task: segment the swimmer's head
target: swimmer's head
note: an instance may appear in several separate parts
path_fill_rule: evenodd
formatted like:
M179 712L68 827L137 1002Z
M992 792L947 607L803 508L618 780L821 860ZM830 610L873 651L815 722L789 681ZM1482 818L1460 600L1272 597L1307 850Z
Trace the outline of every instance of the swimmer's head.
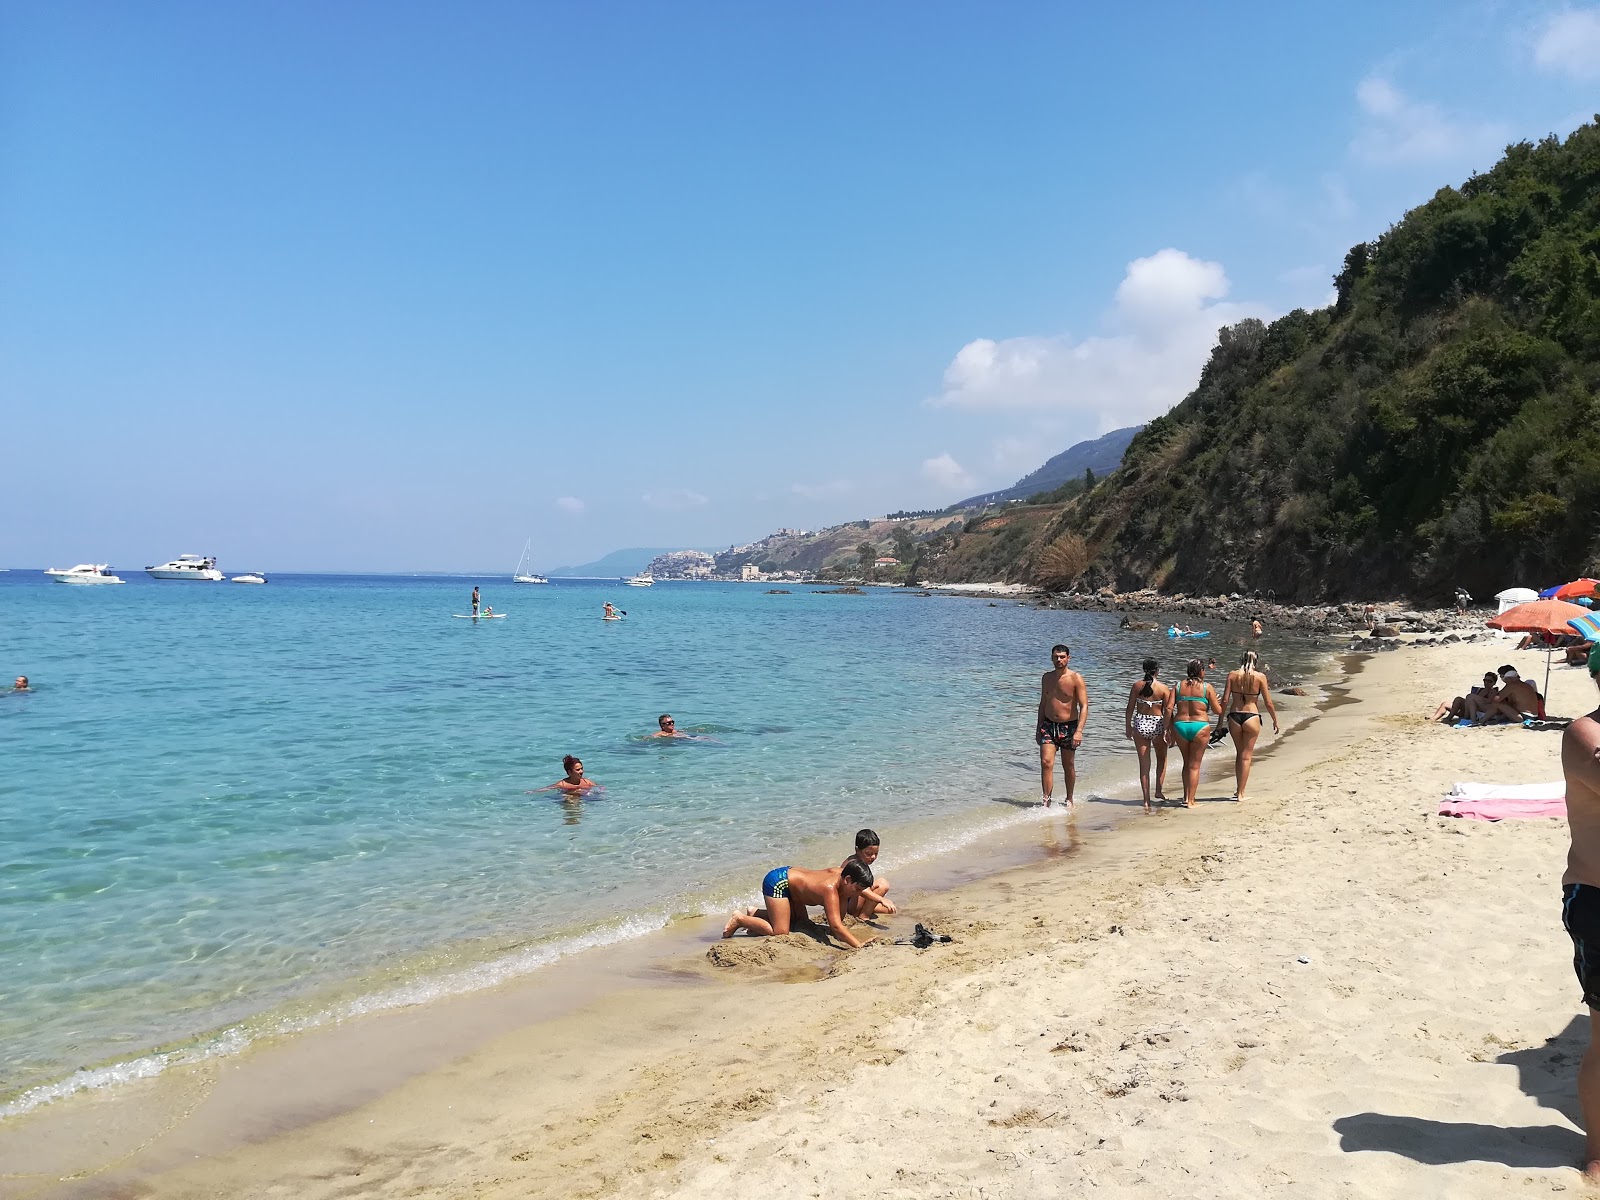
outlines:
M671 729L675 729L675 721L670 714L663 713L658 718L658 726L664 731Z
M564 770L571 774L576 770L581 771L582 767L582 763L580 759L569 754L563 757L562 764Z
M19 675L16 679L14 685L14 690L28 690L30 686L28 677Z
M1200 659L1191 659L1187 665L1186 672L1188 679L1197 680L1203 677L1205 668Z
M858 858L849 859L841 870L841 883L847 883L860 890L864 890L872 886L874 879L873 873L870 868Z

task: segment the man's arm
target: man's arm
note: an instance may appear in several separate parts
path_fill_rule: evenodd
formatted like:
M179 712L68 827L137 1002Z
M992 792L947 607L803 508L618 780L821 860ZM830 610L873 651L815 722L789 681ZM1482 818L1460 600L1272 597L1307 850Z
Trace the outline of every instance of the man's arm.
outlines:
M1049 694L1049 673L1041 676L1041 694L1036 715L1036 720L1042 723L1045 719L1045 707Z
M1561 754L1563 771L1570 787L1574 780L1587 788L1593 793L1600 794L1600 723L1586 718L1572 722L1563 733Z
M1077 723L1073 738L1073 746L1075 750L1081 745L1089 709L1089 705L1085 681L1080 673L1076 673L1075 689L1076 693Z

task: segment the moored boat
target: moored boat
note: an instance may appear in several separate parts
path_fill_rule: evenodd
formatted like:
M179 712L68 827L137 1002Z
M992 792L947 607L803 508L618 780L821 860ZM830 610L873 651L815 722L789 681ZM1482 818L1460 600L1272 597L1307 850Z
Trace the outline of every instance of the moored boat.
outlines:
M171 561L146 568L147 574L157 580L181 580L222 581L225 575L216 568L216 558L184 553Z
M109 584L124 584L124 580L111 573L107 564L79 564L69 569L47 569L44 573L59 583L86 585Z

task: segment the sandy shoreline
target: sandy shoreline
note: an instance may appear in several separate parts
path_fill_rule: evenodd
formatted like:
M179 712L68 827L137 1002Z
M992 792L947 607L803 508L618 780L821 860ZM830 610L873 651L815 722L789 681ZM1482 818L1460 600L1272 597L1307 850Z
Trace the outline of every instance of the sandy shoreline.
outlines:
M1421 714L1501 660L1542 666L1542 657L1479 644L1374 655L1350 682L1350 698L1260 761L1244 808L1213 782L1197 813L1167 812L1080 847L1064 820L1039 823L1044 863L912 902L908 914L960 940L928 951L877 945L855 955L829 955L807 941L733 943L732 968L685 959L679 987L621 987L553 1019L519 1027L344 1114L149 1178L130 1173L187 1161L188 1115L176 1111L96 1164L91 1112L74 1162L7 1153L0 1196L522 1196L850 1194L925 1196L1061 1195L1095 1186L1111 1195L1490 1195L1577 1187L1573 1076L1582 1027L1558 906L1564 822L1463 823L1433 816L1439 794L1458 778L1529 783L1559 778L1558 734L1510 729L1459 731L1424 724ZM1594 707L1593 688L1580 671L1555 672L1551 711L1575 715Z

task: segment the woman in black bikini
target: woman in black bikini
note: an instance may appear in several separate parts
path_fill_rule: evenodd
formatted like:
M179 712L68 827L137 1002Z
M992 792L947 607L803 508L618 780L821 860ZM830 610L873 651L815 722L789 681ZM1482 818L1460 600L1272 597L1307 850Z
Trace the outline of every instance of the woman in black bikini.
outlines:
M1173 694L1174 704L1168 730L1168 745L1180 746L1183 759L1183 790L1185 807L1193 809L1197 797L1199 776L1211 726L1209 713L1222 709L1214 690L1204 679L1205 668L1199 659L1193 659L1187 666L1186 679L1178 685Z
M1159 664L1153 658L1143 661L1144 678L1132 686L1125 712L1125 735L1136 744L1145 813L1152 812L1152 793L1150 777L1150 760L1153 747L1156 759L1156 777L1154 797L1163 800L1167 753L1167 726L1171 716L1173 690L1156 679Z
M1253 751L1261 732L1262 722L1257 702L1264 702L1271 719L1275 736L1279 734L1279 722L1270 693L1267 676L1257 668L1258 657L1255 651L1246 651L1239 668L1229 673L1221 708L1226 713L1225 724L1235 746L1236 800L1243 802L1253 759Z

